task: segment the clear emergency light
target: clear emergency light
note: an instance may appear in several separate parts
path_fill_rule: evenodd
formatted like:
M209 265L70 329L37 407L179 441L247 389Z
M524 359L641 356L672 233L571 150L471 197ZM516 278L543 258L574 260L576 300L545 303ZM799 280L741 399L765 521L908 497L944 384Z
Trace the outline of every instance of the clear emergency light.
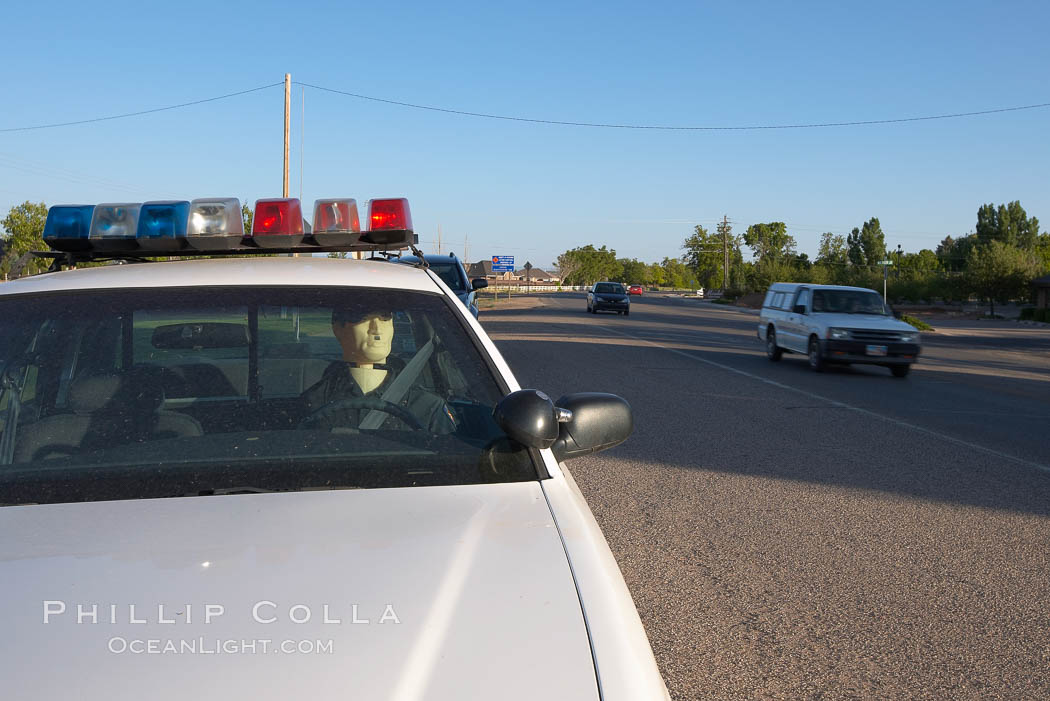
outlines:
M89 241L93 250L111 252L132 251L140 248L137 239L138 222L141 203L105 203L94 206L89 236Z
M353 243L360 239L360 222L356 200L352 199L320 199L315 201L314 208L312 238L319 245L345 245Z
M200 198L190 202L186 242L189 248L201 251L220 251L243 247L244 233L242 211L239 198Z

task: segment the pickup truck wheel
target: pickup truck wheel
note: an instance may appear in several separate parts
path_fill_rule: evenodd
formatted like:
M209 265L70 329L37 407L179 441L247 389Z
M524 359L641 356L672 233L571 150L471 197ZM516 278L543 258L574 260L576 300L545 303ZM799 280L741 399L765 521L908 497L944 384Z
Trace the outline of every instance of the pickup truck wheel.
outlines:
M773 326L770 326L767 331L766 348L767 357L770 361L775 362L781 359L783 351L776 345L776 334Z
M894 377L902 378L907 376L910 370L911 365L905 364L903 365L894 365L890 366L890 370Z
M814 335L809 341L808 352L808 357L810 368L816 372L822 372L825 366L824 360L822 356L819 341Z

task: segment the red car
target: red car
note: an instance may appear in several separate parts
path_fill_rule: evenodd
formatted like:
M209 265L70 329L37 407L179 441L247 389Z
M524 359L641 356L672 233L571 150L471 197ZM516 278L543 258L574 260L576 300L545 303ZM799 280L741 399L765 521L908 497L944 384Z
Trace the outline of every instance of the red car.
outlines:
M640 285L631 285L628 290L628 294L633 295L643 295L643 287Z

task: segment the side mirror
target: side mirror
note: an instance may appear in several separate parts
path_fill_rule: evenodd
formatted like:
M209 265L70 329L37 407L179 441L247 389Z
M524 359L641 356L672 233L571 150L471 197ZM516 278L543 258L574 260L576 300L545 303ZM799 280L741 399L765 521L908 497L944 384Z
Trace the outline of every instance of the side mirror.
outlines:
M561 397L556 403L558 408L572 414L570 419L560 424L559 436L551 447L557 460L562 461L605 450L624 442L633 431L633 415L628 402L617 395L602 393L576 393Z
M798 314L802 314L802 315L806 314L806 305L795 305L793 308L793 313Z
M477 290L488 286L488 280L483 278L479 278L471 280L471 286L472 290Z
M502 430L512 439L528 447L539 449L549 448L559 437L558 412L548 395L538 390L526 389L514 392L503 398L493 410L493 417Z

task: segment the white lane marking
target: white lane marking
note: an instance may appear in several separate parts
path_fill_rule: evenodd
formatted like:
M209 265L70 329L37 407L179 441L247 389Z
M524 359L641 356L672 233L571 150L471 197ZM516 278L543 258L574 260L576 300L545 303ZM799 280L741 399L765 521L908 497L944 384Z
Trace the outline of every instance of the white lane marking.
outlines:
M677 349L668 347L638 336L605 326L599 326L599 328L632 338L673 353L770 385L821 401L905 428L934 437L947 442L991 455L1050 474L1050 466L1045 465L960 439L895 418L820 395L788 385Z

